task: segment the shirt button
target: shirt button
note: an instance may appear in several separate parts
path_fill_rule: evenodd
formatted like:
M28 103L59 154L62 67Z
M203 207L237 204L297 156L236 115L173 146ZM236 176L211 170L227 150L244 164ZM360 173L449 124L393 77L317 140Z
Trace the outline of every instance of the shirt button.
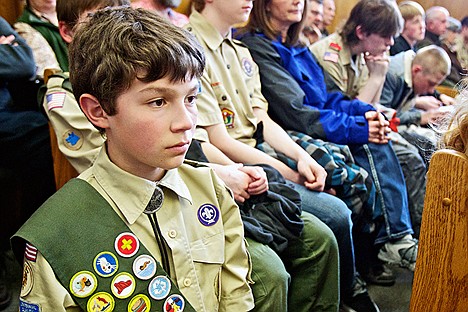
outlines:
M168 234L170 238L174 238L178 235L177 234L176 230L170 230Z
M236 94L240 94L239 93L238 89L235 90Z
M184 286L189 287L191 284L191 280L189 278L185 278L183 282Z
M224 95L220 98L224 101L228 100L227 99L227 96L225 95Z
M228 69L232 68L231 67L228 63L227 68Z

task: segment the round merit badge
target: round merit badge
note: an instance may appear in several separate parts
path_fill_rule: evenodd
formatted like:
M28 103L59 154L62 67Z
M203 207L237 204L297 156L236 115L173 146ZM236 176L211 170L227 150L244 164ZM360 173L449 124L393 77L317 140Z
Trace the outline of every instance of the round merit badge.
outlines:
M30 264L26 261L24 263L23 273L22 284L20 295L22 297L23 297L28 295L32 289L34 281L33 276L32 268Z
M78 150L82 147L83 143L83 136L79 130L73 129L74 130L69 129L63 133L62 138L64 146L71 150Z
M95 258L93 263L94 269L98 275L102 276L103 277L109 277L113 275L118 269L118 260L117 258L113 253L109 252L100 252Z
M70 282L70 290L73 295L80 298L84 298L92 294L96 290L97 286L97 280L94 274L88 271L80 271L73 276Z
M154 258L148 255L140 255L134 260L133 265L133 271L136 277L142 280L147 280L151 278L155 275L157 269L156 262Z
M168 312L181 312L184 310L185 304L184 299L179 295L175 294L173 295L172 295L166 299L164 304L163 311Z
M248 58L243 58L242 61L242 66L245 73L250 77L252 77L253 73L253 66L251 62Z
M104 292L100 292L95 294L88 300L87 307L87 311L102 311L109 312L114 310L115 304L114 298L108 293Z
M116 238L115 243L115 249L118 254L123 257L131 257L135 255L138 251L139 247L139 242L137 238L133 233L125 232L123 233L122 233Z
M112 279L111 288L112 292L116 297L120 299L124 299L130 297L133 293L135 289L136 285L134 277L129 273L125 272L122 272L115 276L113 280Z
M210 226L214 225L218 221L220 213L217 207L211 204L205 204L201 206L200 207L197 213L199 221L204 225L206 226Z
M156 300L161 300L165 298L169 295L171 288L171 283L169 279L165 276L156 276L150 283L148 287L148 291L151 297Z
M128 307L128 312L143 312L150 311L151 305L150 299L145 295L143 294L138 294L130 300Z

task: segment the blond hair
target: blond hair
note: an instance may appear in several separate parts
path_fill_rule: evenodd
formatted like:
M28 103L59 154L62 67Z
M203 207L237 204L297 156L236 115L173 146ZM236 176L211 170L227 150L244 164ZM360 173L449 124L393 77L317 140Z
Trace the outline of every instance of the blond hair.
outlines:
M447 148L462 152L468 155L468 78L465 78L460 85L460 90L462 90L457 98L457 103L454 111L443 123L441 127L442 129L442 135L440 143L440 148Z
M435 45L430 45L425 47L418 50L412 62L412 65L419 65L422 67L424 74L430 75L439 74L446 76L450 73L451 67L451 62L450 58L447 53L444 49Z
M400 11L402 16L405 21L413 19L416 16L421 16L425 19L425 12L422 6L418 3L414 1L404 1L400 3L398 7Z

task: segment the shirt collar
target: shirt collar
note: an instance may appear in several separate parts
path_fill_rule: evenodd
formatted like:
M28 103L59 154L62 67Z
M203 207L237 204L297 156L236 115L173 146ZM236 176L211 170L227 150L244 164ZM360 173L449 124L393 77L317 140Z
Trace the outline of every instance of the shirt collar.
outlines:
M404 79L408 86L412 86L412 75L411 70L412 66L412 62L415 56L415 52L413 50L409 50L405 52L404 53L404 58L403 62L404 70Z
M161 187L170 189L180 197L192 202L191 195L185 183L179 174L178 169L172 169L168 171L160 181L156 182L144 179L126 172L111 162L104 146L101 151L93 167L93 172L97 182L112 200L129 224L133 224L143 212L150 200L156 185Z
M189 18L190 24L196 27L197 31L200 35L200 36L205 42L209 49L216 51L221 45L225 39L232 40L232 35L231 31L226 37L221 36L221 35L218 31L203 15L196 11L193 11Z

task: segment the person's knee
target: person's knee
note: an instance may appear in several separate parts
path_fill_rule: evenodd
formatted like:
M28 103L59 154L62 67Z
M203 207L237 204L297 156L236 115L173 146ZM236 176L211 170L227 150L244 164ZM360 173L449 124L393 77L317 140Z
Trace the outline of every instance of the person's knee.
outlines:
M327 225L311 214L303 211L301 217L304 222L304 229L301 238L306 247L308 247L315 251L315 253L325 253L333 257L338 254L338 247L337 240L334 233ZM349 226L348 229L349 232Z
M251 239L247 238L248 246L248 250L250 254L252 262L252 268L251 277L254 283L251 286L255 302L255 309L252 311L286 311L287 305L288 288L290 283L290 276L279 256L269 247Z

